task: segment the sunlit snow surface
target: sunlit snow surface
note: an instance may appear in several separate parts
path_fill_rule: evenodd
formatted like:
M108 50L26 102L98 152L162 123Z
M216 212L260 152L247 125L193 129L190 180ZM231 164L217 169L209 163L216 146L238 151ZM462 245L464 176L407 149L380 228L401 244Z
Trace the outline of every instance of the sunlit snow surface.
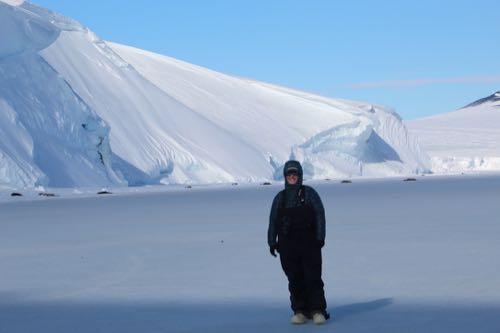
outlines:
M0 88L0 186L23 187L32 187L36 185L67 186L111 185L126 184L121 175L116 173L111 166L112 155L109 143L109 127L74 91L64 78L48 63L38 53L59 38L60 30L75 32L84 29L78 23L28 3L14 8L1 2L0 8Z
M118 194L106 196L65 194L58 198L4 198L0 208L0 332L215 332L384 332L500 332L500 291L498 262L500 226L500 175L477 177L418 177L416 182L404 182L400 179L384 180L358 180L350 184L327 182L309 182L320 194L326 208L327 224L327 244L324 250L324 277L329 308L334 318L326 327L292 327L288 322L290 314L286 281L277 259L269 255L266 242L267 219L272 198L282 186L229 185L182 187L157 187L120 190Z
M456 111L423 119L406 122L411 132L418 136L423 149L430 155L434 172L452 173L500 170L500 91Z
M0 0L0 2L3 2L12 6L18 6L24 3L24 0Z
M80 23L27 2L14 7L0 1L0 111L8 115L8 119L1 118L2 141L0 145L0 185L20 188L42 186L68 187L187 183L258 182L280 178L282 165L291 157L299 159L303 164L307 177L316 179L345 176L381 176L424 173L429 169L428 159L407 131L397 114L385 107L366 103L332 99L251 80L229 76L167 57L129 47L103 41ZM20 136L11 135L19 130Z

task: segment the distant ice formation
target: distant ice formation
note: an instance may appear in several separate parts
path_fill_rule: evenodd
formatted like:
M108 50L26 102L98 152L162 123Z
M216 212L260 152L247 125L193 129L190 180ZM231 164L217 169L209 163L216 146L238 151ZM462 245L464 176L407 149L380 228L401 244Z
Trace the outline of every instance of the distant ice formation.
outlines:
M306 179L352 176L380 176L429 172L429 162L396 113L382 106L328 98L251 80L229 76L164 56L130 47L103 41L80 23L27 2L17 1L1 1L0 9L0 186L21 187L47 186L66 187L188 183L254 182L281 178L280 168L292 156L303 162Z

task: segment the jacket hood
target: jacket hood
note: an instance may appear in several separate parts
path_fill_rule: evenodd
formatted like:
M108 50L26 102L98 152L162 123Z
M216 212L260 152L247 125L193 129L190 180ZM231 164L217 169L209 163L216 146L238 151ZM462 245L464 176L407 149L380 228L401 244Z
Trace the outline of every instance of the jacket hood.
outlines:
M283 170L283 174L285 181L285 187L288 187L293 186L289 184L288 184L286 180L286 174L289 170L296 169L298 173L298 180L296 185L293 185L294 186L300 187L302 185L303 177L303 170L301 165L299 161L294 160L290 160L285 163Z

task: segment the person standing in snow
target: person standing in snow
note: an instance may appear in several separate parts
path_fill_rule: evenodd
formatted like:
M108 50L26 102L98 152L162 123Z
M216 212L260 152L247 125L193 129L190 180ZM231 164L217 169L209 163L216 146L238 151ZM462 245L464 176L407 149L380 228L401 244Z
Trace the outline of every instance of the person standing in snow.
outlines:
M289 281L289 286L291 305L294 314L291 319L292 324L303 324L312 318L315 324L323 324L329 317L324 292L324 284L321 277L322 273L322 257L321 250L325 243L325 211L321 200L317 192L310 186L302 185L303 175L302 165L297 161L291 160L284 165L285 188L276 195L272 203L269 222L268 235L268 243L271 255L276 256L277 251L280 256L281 266Z

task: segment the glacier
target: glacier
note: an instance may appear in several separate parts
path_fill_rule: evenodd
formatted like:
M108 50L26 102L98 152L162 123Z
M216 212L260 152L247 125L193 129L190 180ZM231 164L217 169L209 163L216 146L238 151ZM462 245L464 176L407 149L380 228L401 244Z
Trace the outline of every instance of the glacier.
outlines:
M62 26L68 19L57 20L57 16L24 2L20 7L0 3L0 27L2 43L0 47L0 104L1 118L0 184L16 187L33 187L39 185L49 185L57 187L89 186L94 184L117 185L125 182L111 169L111 149L109 145L109 127L86 104L73 90L63 77L52 68L38 53L57 39L60 31L51 21L55 20Z
M227 75L165 56L103 40L80 23L25 1L1 0L0 8L0 187L27 188L41 185L59 187L114 186L154 184L257 182L282 179L281 168L290 157L303 162L306 179L368 176L377 177L430 172L430 161L414 137L409 134L400 117L391 109L380 105L329 98L244 78Z
M422 146L431 158L431 169L435 173L491 172L500 170L500 131L498 127L500 120L500 90L489 96L478 100L456 111L430 117L406 122L407 126L414 135L418 136Z

